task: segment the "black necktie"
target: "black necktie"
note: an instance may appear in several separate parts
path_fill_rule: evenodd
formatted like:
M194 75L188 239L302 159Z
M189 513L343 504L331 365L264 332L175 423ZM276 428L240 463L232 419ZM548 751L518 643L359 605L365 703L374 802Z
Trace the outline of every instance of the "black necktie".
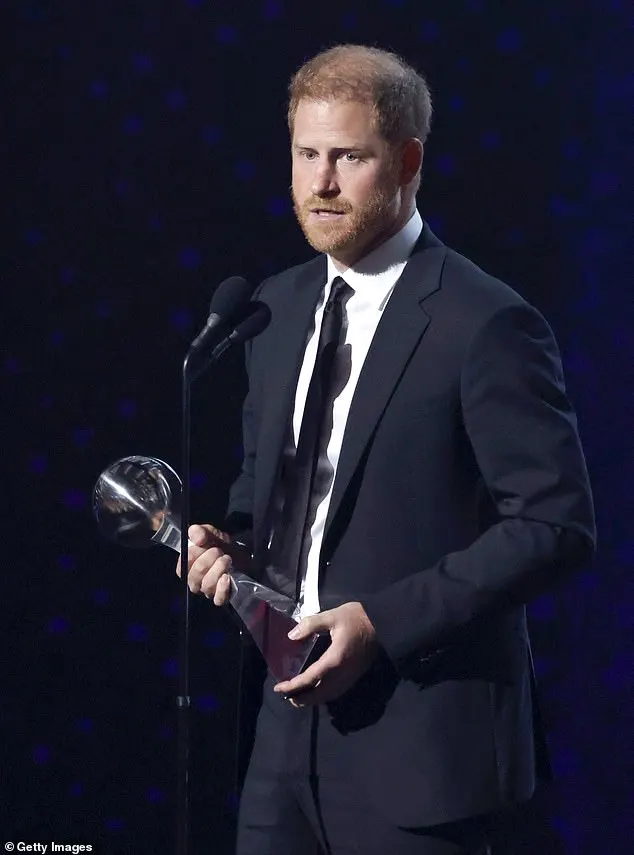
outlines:
M290 582L294 582L296 598L299 592L300 580L298 571L314 480L320 449L327 404L334 377L335 355L341 339L344 312L342 303L346 292L352 290L340 276L333 281L330 295L324 309L318 344L316 360L309 386L301 424L294 463L290 470L284 500L284 507L281 523L282 547L278 565Z

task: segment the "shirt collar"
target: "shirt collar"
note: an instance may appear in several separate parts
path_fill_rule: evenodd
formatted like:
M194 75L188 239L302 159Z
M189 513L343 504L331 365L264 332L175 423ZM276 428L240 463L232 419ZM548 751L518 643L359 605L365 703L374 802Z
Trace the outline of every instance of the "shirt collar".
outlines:
M333 280L340 275L354 291L361 289L366 299L378 307L385 301L398 280L421 233L423 225L419 212L415 210L408 222L394 235L342 274L338 272L331 257L327 255L327 278L325 294L329 293Z

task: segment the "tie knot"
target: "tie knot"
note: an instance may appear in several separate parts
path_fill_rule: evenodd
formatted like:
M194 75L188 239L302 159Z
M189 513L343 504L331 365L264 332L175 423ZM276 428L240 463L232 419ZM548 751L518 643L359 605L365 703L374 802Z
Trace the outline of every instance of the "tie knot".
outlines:
M325 308L326 313L330 312L335 304L336 303L340 303L343 297L351 290L350 287L342 277L338 276L333 279L331 290Z

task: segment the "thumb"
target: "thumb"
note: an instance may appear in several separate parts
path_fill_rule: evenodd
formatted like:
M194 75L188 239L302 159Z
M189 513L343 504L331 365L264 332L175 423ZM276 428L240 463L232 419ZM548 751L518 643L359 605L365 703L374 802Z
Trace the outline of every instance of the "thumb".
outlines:
M325 620L323 614L318 614L303 618L288 634L288 637L293 640L301 640L307 638L312 634L322 632L328 630L329 626Z
M226 542L227 536L222 532L209 524L194 524L189 527L188 532L188 537L196 546L203 547L211 547L217 544Z

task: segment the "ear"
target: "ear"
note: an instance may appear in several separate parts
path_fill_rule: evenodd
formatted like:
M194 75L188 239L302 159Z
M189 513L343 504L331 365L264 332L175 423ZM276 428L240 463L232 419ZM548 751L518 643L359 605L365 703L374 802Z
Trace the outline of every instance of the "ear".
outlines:
M421 169L423 160L423 146L420 140L416 138L411 138L404 143L401 150L401 168L400 181L401 185L405 186L411 183Z

